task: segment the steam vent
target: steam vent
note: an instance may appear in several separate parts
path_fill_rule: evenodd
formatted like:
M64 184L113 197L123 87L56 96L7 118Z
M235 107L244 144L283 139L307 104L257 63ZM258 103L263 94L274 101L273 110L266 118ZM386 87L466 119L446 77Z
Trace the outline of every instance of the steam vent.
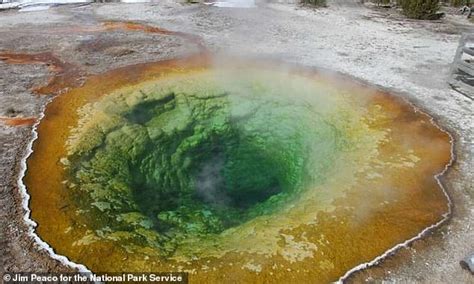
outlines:
M27 164L25 182L30 196L31 218L38 223L37 234L58 253L96 272L147 271L188 271L193 283L217 283L224 274L228 280L262 283L267 279L278 282L309 283L335 281L353 267L371 260L441 220L449 210L447 197L435 177L451 160L450 137L433 123L429 117L401 99L343 77L273 62L247 62L236 59L218 59L197 57L127 67L89 78L83 86L74 88L50 103L38 128L38 136Z

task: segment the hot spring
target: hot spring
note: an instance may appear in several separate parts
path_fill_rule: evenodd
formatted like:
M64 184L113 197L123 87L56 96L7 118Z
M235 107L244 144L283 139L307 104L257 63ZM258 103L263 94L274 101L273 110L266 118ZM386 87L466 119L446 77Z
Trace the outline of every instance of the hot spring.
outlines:
M24 180L31 198L32 219L38 223L37 232L56 252L97 272L132 271L190 271L190 283L217 282L224 277L230 281L259 282L270 278L278 283L292 279L296 283L334 281L357 264L369 261L397 244L415 236L425 228L439 221L448 210L448 200L434 176L442 171L451 158L449 135L432 123L431 119L402 100L349 79L292 66L266 62L244 62L233 59L219 65L209 58L195 57L127 67L89 78L83 86L72 89L49 104L40 124Z

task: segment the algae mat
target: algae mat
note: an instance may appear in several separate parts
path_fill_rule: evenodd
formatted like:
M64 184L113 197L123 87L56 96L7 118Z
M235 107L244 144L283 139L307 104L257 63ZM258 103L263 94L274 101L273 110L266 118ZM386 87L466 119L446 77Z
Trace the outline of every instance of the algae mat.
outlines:
M429 116L415 110L411 105L388 94L341 77L271 62L245 62L233 59L214 61L211 57L198 56L188 58L131 66L88 78L84 86L72 89L49 104L40 124L24 180L31 198L32 219L38 223L37 232L56 252L97 272L146 271L188 271L191 283L246 283L281 282L310 283L335 281L354 266L371 260L397 244L415 236L425 228L441 220L449 209L449 203L435 176L444 170L451 158L450 136L433 124Z

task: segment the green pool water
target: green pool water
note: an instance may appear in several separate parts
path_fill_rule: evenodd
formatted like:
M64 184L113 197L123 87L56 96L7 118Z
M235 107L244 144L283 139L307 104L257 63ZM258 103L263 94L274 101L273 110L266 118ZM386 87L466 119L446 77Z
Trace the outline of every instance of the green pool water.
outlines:
M274 214L293 204L295 197L321 183L336 157L349 148L350 141L328 116L339 109L331 99L318 101L313 88L305 89L307 82L300 78L290 84L272 74L228 72L224 74L209 73L170 79L158 83L145 84L136 89L113 93L94 105L88 105L83 110L91 113L85 117L70 143L69 170L76 198L86 208L93 207L83 213L104 237L127 239L127 246L131 243L155 247L164 256L172 256L182 244L211 237L259 216ZM321 112L314 110L314 104L321 104Z
M231 282L259 283L266 279L285 284L290 278L297 282L325 283L333 281L358 264L369 261L437 221L447 210L446 198L433 176L441 171L450 160L450 137L432 122L430 117L414 110L412 106L388 94L343 78L276 64L229 64L214 67L213 62L199 58L197 62L192 60L161 62L131 67L92 77L84 85L58 97L50 104L40 125L25 179L31 198L32 218L39 224L37 232L55 251L96 272L133 271L187 271L193 283L219 283L224 275Z

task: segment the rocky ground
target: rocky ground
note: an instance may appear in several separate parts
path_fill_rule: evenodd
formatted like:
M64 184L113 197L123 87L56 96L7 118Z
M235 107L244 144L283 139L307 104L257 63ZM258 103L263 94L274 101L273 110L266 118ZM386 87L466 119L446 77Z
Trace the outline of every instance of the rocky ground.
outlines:
M455 139L456 161L443 180L454 203L452 218L434 233L391 256L380 265L353 275L349 280L355 282L371 281L445 283L474 283L473 275L460 268L459 261L474 248L474 226L473 159L473 101L449 88L447 81L461 32L474 31L474 25L460 16L448 15L445 19L433 22L406 20L395 11L372 8L357 5L329 4L328 8L314 9L285 4L259 4L257 9L229 9L210 7L203 5L184 5L169 0L151 4L98 4L62 6L43 11L19 13L13 10L0 12L0 52L32 53L53 52L56 57L75 66L78 82L84 75L97 73L127 65L170 58L197 51L200 46L180 35L166 35L126 30L96 31L102 21L137 21L170 30L198 35L212 52L271 58L293 63L341 72L368 83L380 86L408 99L430 114L444 127L450 131ZM32 126L9 126L4 121L0 128L0 238L1 271L64 271L70 269L53 259L28 236L28 228L23 219L22 195L18 191L17 181L21 162L27 152ZM0 118L16 116L38 118L51 96L34 94L31 90L46 83L54 70L43 64L8 64L0 61Z

